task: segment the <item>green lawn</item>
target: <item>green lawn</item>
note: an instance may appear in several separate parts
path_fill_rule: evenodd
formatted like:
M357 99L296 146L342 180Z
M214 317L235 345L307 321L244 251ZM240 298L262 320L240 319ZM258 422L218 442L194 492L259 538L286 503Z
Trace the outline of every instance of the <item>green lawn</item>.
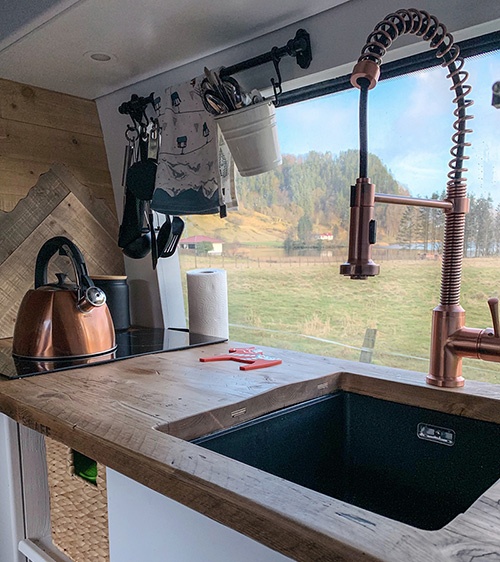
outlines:
M217 258L197 257L196 267L223 267L227 270L230 332L231 339L259 345L268 345L358 361L366 329L375 328L377 332L373 359L374 363L426 372L428 365L431 311L439 302L440 263L432 261L393 261L381 263L381 275L365 281L356 281L339 275L339 263L287 262L256 262ZM485 328L492 325L486 300L491 296L499 296L500 259L469 259L464 261L461 303L467 313L467 326ZM500 383L500 365L478 361L465 361L464 366L464 377L471 379ZM183 255L180 260L184 271L195 268L194 257Z

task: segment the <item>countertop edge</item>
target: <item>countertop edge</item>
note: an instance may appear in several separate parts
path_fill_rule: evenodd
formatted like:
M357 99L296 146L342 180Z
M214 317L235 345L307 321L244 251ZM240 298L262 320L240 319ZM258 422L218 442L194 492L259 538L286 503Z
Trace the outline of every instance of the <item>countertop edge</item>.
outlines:
M192 444L154 429L156 424L146 415L125 413L154 444L151 454L139 441L135 445L111 436L94 420L81 422L75 412L60 412L60 392L49 393L51 374L23 380L1 382L0 387L0 410L18 422L85 454L144 485L243 533L296 560L327 560L335 553L339 560L399 561L404 557L419 555L415 560L462 560L464 548L474 542L476 549L494 547L500 554L500 543L487 531L495 528L490 521L478 525L476 519L484 512L478 504L485 501L483 496L464 514L439 531L423 531L395 522L286 482L246 466L243 474L252 482L258 474L267 493L247 492L245 478L240 482L234 475L234 461L225 458L226 465L219 475L211 463L222 461L209 455L208 465L204 466ZM484 383L469 383L465 390L453 391L429 388L413 373L268 348L264 348L270 353L286 355L289 372L294 362L312 367L312 378L291 376L287 382L286 367L272 372L279 373L283 380L273 382L268 390L259 389L249 397L259 396L281 389L291 384L319 380L323 392L325 380L331 380L343 389L385 396L395 384L404 391L397 397L405 403L420 402L425 392L429 407L500 423L500 388ZM322 505L326 522L321 526L317 514L299 513L306 506L304 496L313 497ZM223 380L234 378L234 370L227 364L213 365L203 372L217 373ZM84 370L86 385L105 375L105 366L94 366ZM288 493L293 502L286 510L276 502L276 493ZM247 378L260 384L266 376L274 378L270 368ZM57 372L58 380L70 389L75 376ZM500 485L498 481L487 493L491 501L500 500ZM378 539L367 543L371 523L376 524ZM133 359L124 361L131 373L138 368ZM118 393L125 382L117 379L111 388ZM209 351L225 350L229 344L215 344ZM493 513L493 524L500 528L500 514ZM50 409L40 400L41 396L54 403ZM242 400L227 401L226 407L237 404ZM228 485L228 473L235 479ZM136 473L138 464L142 467L141 474ZM185 356L190 350L176 352ZM333 530L327 525L336 522ZM464 536L464 527L470 531Z

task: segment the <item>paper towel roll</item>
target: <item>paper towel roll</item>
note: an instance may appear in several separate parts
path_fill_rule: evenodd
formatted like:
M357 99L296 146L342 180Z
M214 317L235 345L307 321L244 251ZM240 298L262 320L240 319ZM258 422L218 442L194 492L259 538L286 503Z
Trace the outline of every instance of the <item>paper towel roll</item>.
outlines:
M195 269L187 272L187 283L189 326L189 332L217 337L229 338L228 317L227 282L226 271L221 269Z

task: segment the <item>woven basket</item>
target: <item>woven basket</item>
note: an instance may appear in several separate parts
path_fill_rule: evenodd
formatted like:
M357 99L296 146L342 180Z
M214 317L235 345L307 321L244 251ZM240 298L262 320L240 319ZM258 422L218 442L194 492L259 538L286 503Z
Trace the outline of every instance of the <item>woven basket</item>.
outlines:
M105 472L105 467L98 463L96 484L87 481L75 474L74 459L73 451L66 446L49 438L45 438L49 488L52 537L53 543L70 558L75 562L109 562L109 546L107 500Z

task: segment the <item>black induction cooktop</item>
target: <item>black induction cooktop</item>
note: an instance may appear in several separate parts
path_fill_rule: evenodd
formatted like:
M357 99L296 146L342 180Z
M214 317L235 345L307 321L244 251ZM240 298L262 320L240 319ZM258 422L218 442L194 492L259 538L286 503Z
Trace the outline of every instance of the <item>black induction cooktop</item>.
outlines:
M89 357L39 361L22 359L12 356L12 339L0 339L0 380L13 379L43 374L56 371L80 368L92 365L101 364L147 354L177 350L223 342L227 340L220 338L191 333L187 329L132 327L127 330L116 332L117 349L113 352Z

